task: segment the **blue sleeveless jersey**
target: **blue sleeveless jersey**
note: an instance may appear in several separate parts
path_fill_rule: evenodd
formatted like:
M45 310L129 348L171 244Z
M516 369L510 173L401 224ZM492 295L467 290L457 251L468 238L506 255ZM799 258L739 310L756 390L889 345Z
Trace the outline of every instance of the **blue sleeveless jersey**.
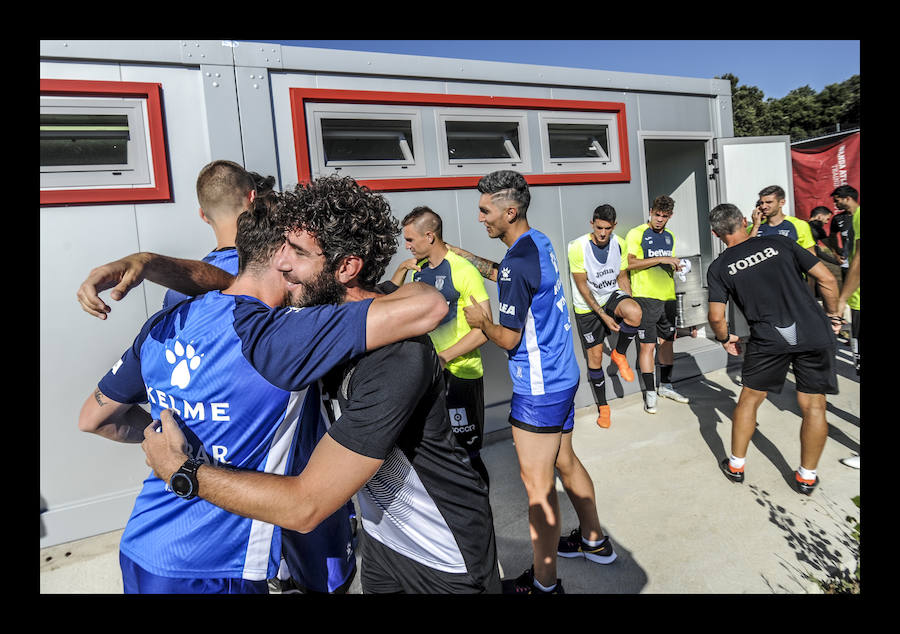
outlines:
M518 238L503 258L498 273L499 325L523 331L518 347L508 352L510 373L514 394L539 395L567 390L579 383L579 370L574 352L569 314L553 246L547 236L532 228Z
M219 250L214 250L201 260L217 267L233 275L237 275L239 262L237 252L235 247L230 247ZM163 304L164 309L185 300L190 297L170 289L165 293Z
M306 388L333 367L365 351L365 319L371 300L300 309L272 309L255 298L211 292L162 310L148 320L132 345L99 384L101 392L121 403L150 403L151 417L158 419L163 409L172 408L190 446L189 454L209 463L280 474L288 472L300 428L320 425L321 408L308 405ZM144 569L159 576L207 578L226 577L261 580L276 576L281 554L281 532L277 526L232 514L199 498L181 500L151 473L143 484L120 544L120 550Z

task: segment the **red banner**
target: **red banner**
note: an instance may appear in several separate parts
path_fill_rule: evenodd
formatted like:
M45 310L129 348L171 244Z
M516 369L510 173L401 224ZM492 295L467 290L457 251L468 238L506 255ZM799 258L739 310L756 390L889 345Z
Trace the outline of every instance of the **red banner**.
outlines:
M850 185L859 191L860 185L859 172L860 142L860 133L857 132L829 145L808 150L792 148L791 153L793 168L793 177L795 216L808 221L811 209L821 205L835 211L831 196L831 192L840 185Z

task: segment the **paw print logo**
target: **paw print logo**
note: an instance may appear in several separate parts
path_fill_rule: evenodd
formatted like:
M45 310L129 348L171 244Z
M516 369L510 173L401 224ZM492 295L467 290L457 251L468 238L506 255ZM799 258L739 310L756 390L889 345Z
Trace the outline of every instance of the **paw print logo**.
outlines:
M172 350L166 349L165 355L167 362L175 366L172 372L170 384L183 389L188 385L191 379L191 373L197 369L201 362L201 355L198 355L193 347L189 343L186 347L176 340Z

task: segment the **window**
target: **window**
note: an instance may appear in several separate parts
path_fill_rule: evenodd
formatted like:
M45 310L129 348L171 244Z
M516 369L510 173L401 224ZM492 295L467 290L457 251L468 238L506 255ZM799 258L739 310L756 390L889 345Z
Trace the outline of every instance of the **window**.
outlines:
M149 186L151 182L149 167L152 159L148 155L144 123L143 104L140 100L110 99L60 99L43 98L41 102L40 125L40 151L41 187L115 187L140 185Z
M312 122L313 177L329 174L345 172L357 177L398 177L421 176L425 174L424 160L421 156L421 128L420 113L414 109L385 106L375 107L356 104L308 104L308 120Z
M158 84L56 80L42 80L40 103L40 184L42 205L162 201L170 199L169 183L162 127L160 88Z
M545 172L552 173L596 172L617 172L621 170L621 163L618 148L619 136L616 116L612 113L549 112L540 114L543 168Z
M436 110L442 153L441 173L445 175L481 175L493 169L512 169L525 172L530 171L530 166L527 130L527 112L506 111L500 114L490 110L464 109L450 110Z
M576 184L631 181L624 103L518 97L301 88L289 88L298 183L305 183L324 174L346 173L376 191L474 188L482 175L502 168L521 172L530 185Z

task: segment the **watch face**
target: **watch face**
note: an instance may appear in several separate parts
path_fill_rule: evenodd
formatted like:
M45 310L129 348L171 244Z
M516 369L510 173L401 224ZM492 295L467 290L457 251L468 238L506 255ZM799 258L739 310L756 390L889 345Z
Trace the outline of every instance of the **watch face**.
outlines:
M186 475L182 473L175 473L171 479L171 487L175 494L183 497L189 495L193 487L190 478Z

